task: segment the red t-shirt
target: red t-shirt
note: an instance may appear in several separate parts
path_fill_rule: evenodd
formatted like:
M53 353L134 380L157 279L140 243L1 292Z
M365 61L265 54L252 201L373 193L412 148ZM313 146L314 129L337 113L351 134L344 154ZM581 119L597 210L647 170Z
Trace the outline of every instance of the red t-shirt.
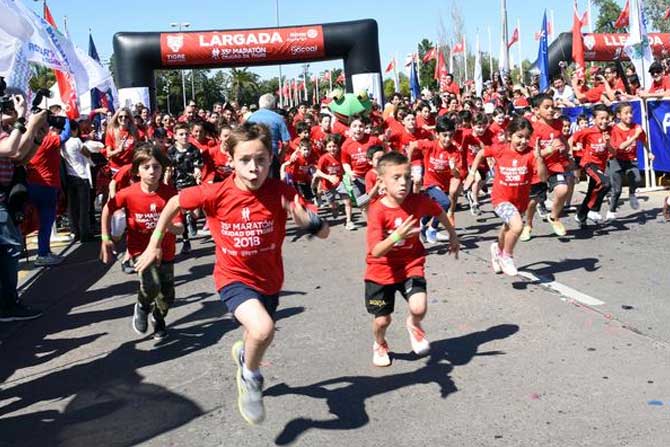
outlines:
M195 147L201 152L201 156L203 163L201 170L202 182L210 182L214 180L215 174L215 168L214 161L211 155L210 148L210 140L206 139L202 141L200 141L189 135L188 142Z
M488 130L493 133L493 141L499 144L504 144L506 141L506 130L508 123L506 119L501 126L496 122L492 122L489 126Z
M491 196L493 206L495 207L504 202L511 202L522 214L526 209L530 200L530 193L532 181L536 174L536 159L533 151L529 146L524 152L518 152L511 148L509 144L487 147L484 153L486 157L495 158L496 166Z
M332 126L332 133L339 134L343 137L346 138L348 137L349 127L338 120L336 118Z
M120 209L126 209L127 231L127 250L132 257L138 256L145 250L148 245L161 213L169 199L178 193L174 187L161 183L156 192L152 193L147 193L142 190L139 182L118 191L114 198L109 200L108 207L110 214ZM176 238L174 234L166 232L161 243L163 261L172 261L175 257L175 244ZM180 220L178 216L173 222L177 222Z
M116 183L116 188L117 194L121 190L128 187L133 183L132 164L129 164L122 167L113 175L113 179Z
M439 204L424 194L409 194L399 208L391 208L383 204L383 199L372 202L369 207L368 213L366 270L364 279L383 285L400 283L413 276L424 277L425 251L418 234L398 242L386 255L376 258L371 255L372 249L380 242L385 239L411 215L418 219L427 216L439 216L443 211Z
M574 134L573 139L574 143L581 143L583 148L583 156L580 165L584 167L589 164L595 164L603 170L605 170L607 161L609 157L609 153L604 135L610 130L602 131L596 127L583 129Z
M272 295L280 292L284 279L282 252L282 245L286 231L287 214L282 204L282 199L292 203L296 194L295 189L279 180L268 178L257 191L243 191L235 185L234 173L221 183L205 184L183 189L179 194L180 206L185 209L203 208L216 246L216 258L213 275L217 291L234 282L240 282L266 295Z
M223 180L232 174L233 170L231 164L231 157L228 151L222 151L220 146L211 146L209 149L209 155L213 162L214 166L214 175L213 182L219 182Z
M531 147L534 147L539 139L540 150L544 150L552 146L553 140L560 140L562 137L562 130L563 124L561 120L554 120L550 125L538 120L532 122L534 130L529 143ZM544 157L544 161L549 175L557 173L564 173L569 163L568 150L560 151L555 149L552 153ZM535 178L534 183L539 182L539 178Z
M365 180L365 187L366 193L369 193L370 191L375 185L377 181L378 175L376 171L377 170L371 169L366 173Z
M665 75L661 78L661 82L652 82L652 83L648 90L649 93L662 92L662 91L669 92L670 92L670 76Z
M476 135L472 132L465 134L462 141L462 150L465 155L468 166L471 166L477 154L483 146L485 148L492 145L494 141L494 134L487 129L483 135L479 136ZM487 170L488 166L486 159L482 159L479 166L475 167L478 169Z
M424 127L426 126L431 127L436 125L436 121L435 117L431 114L428 119L424 119L423 116L419 115L416 116L416 127L424 130L432 133L432 129L425 129Z
M322 178L320 182L321 189L327 191L333 189L339 185L344 174L344 170L341 162L338 157L333 156L329 153L326 153L320 157L317 164L318 169L325 174L330 175L335 175L341 180L334 184Z
M455 95L459 95L460 93L460 89L459 85L455 82L451 82L451 83L447 85L446 83L444 86L445 87L440 90L443 92L447 92L451 93Z
M105 145L114 148L112 149L117 149L117 145L123 145L124 149L122 152L112 157L108 157L110 169L118 169L127 164L132 163L133 154L136 142L135 138L130 134L128 130L118 129L118 138L115 139L113 129L109 129L106 134ZM107 156L106 153L103 155Z
M325 140L330 133L331 132L325 132L321 127L317 125L312 127L310 131L310 138L313 144L313 148L319 150L317 151L321 154L325 152Z
M377 137L366 135L364 135L362 139L358 141L348 137L342 145L341 152L341 160L343 164L349 164L351 167L353 172L356 177L364 178L366 173L372 168L367 158L367 151L371 146L383 144Z
M641 128L638 124L633 124L630 129L627 130L621 129L618 124L612 127L610 133L610 145L616 149L615 158L624 161L632 161L637 159L637 144L633 144L628 148L623 150L619 149L622 143L630 138L634 135L637 128ZM643 130L637 140L638 143L646 144L647 139L646 134Z
M311 152L305 157L299 152L296 159L287 166L287 171L291 173L293 178L293 181L297 183L309 183L312 177L312 173L319 159L316 153Z
M424 157L424 165L425 171L423 179L423 184L425 188L433 186L439 186L443 191L448 193L452 176L452 169L456 168L463 172L467 172L467 168L464 163L461 150L456 145L452 144L445 148L440 145L438 141L430 141L422 145Z
M61 184L60 176L61 146L60 135L49 132L44 138L41 144L27 166L27 182L32 184L60 188Z
M402 131L393 135L389 138L389 143L392 149L407 155L408 146L411 142L423 140L428 140L432 138L431 133L423 129L417 128L413 133L409 133L403 126ZM413 165L421 165L423 158L421 149L421 145L414 149L410 162Z

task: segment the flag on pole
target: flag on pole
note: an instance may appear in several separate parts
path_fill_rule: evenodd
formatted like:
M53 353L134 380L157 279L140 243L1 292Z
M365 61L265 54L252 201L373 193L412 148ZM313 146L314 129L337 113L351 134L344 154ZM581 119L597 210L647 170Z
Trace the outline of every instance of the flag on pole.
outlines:
M113 113L115 112L114 101L113 86L109 86L105 89L94 88L90 90L91 100L91 109L97 109L95 108L105 107ZM89 40L88 53L89 57L99 64L101 64L97 49L94 43L91 33L89 31Z
M395 69L395 58L393 58L389 64L387 66L385 70L385 73L388 73Z
M451 50L451 51L453 55L464 54L465 52L465 37L463 36L462 40L454 45Z
M431 59L432 60L436 58L436 49L433 47L427 51L422 59L423 64L424 63L428 63Z
M547 18L546 9L543 16L542 29L542 38L541 36L538 52L538 67L540 71L539 81L540 83L540 92L546 92L550 85L549 67L548 54L548 41Z
M73 120L78 118L79 116L77 101L76 87L74 85L74 80L70 73L58 70L54 70L55 75L61 99L63 102L65 111L68 118ZM54 29L58 29L56 23L45 1L44 3L43 10L44 18Z
M416 59L412 58L410 69L409 84L411 96L411 101L416 101L420 96L420 89L418 73L417 64Z
M651 79L647 68L654 62L646 27L647 23L644 8L644 0L632 0L630 3L630 19L629 36L624 47L624 51L629 57L634 66L640 80L641 88L646 89L651 83Z
M509 49L507 46L508 38L507 15L506 0L501 0L501 21L502 23L501 30L500 51L499 68L502 73L505 74L510 72L509 55Z
M553 35L553 31L551 22L548 22L547 24L547 28L548 36L549 36ZM535 40L538 41L541 39L542 35L542 30L535 32ZM585 15L589 14L587 13L589 12L585 12Z
M518 27L514 29L514 30L511 38L507 45L507 47L508 49L512 47L515 43L519 42L519 29Z
M446 77L448 73L446 63L443 52L438 49L437 54L437 61L434 74L434 78L439 82L439 87L441 92L446 90Z
M630 4L629 0L627 0L624 7L621 12L614 24L614 28L618 29L626 27L629 25L630 11Z
M483 79L481 61L480 40L478 32L476 37L475 60L474 74L475 90L475 95L480 95L482 91L483 87Z
M573 16L572 41L572 57L575 64L575 73L579 79L584 79L585 71L585 61L584 52L583 37L581 30L585 23L579 16L577 8L577 0L574 1Z
M663 19L668 20L670 17L670 7L667 9L666 10L664 14Z

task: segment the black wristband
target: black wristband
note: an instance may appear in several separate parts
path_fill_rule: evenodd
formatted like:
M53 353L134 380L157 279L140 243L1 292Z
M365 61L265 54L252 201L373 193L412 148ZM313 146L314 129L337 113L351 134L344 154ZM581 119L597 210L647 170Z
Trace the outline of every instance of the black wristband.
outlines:
M34 138L33 141L37 146L40 146L42 143L42 141L41 141L36 138Z
M326 222L318 216L319 215L310 210L307 210L307 214L309 218L309 224L306 228L307 232L311 235L315 235L319 233L323 227Z
M19 130L21 134L24 134L27 130L25 126L21 122L17 121L16 121L13 126L13 129Z

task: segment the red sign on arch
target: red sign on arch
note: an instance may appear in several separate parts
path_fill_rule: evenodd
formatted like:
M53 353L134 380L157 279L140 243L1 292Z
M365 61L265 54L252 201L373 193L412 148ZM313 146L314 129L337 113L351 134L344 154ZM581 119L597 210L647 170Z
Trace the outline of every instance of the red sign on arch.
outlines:
M325 55L324 39L322 25L301 27L251 30L200 32L161 33L160 38L162 63L168 66L190 66L199 65L208 66L220 64L233 65L250 65L268 62L275 62L319 58Z

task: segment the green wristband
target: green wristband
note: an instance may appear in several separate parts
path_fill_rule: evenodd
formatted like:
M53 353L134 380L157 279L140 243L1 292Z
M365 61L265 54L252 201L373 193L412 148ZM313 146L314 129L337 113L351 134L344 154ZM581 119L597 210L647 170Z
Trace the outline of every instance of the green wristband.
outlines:
M396 243L397 243L402 240L402 239L399 234L395 231L393 232L392 232L390 236L393 242Z
M104 241L111 241L111 237L110 236L106 234L102 234L101 236L101 240Z
M163 232L157 229L153 231L151 238L161 240L163 237Z

